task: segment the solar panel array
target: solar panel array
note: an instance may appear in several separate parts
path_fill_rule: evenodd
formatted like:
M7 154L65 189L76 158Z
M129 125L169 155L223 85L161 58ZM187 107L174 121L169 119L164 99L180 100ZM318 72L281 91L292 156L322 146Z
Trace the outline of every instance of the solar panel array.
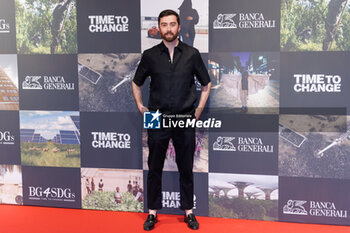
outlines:
M303 144L302 143L307 139L304 136L290 129L285 127L282 125L280 125L279 128L279 135L284 139L293 144L294 146L299 147Z
M79 134L80 130L80 117L78 116L70 116L71 119L76 127L76 130L77 128L79 135L80 133Z
M40 135L39 143L46 143L48 141L46 139L41 136Z
M85 78L89 81L94 84L98 84L97 83L102 76L102 75L91 69L81 64L79 64L79 75L80 75Z
M21 142L32 142L34 137L34 134L35 130L33 129L21 129L20 132L20 136Z
M61 144L61 138L60 134L58 134L53 138L52 142L53 140L53 143L57 143Z
M78 116L70 116L71 119L75 126L77 130L59 130L59 134L58 134L53 138L53 142L55 143L64 144L72 144L79 145L80 143L80 117Z
M35 129L22 129L21 128L20 133L21 142L25 142L40 143L46 143L47 141L46 139L39 134L37 133L35 133Z
M79 131L75 131L76 134L79 141L80 143L80 132Z
M40 134L34 134L33 141L31 142L38 143L39 143L41 135L40 137Z
M70 116L71 119L75 126L76 130L59 130L59 134L56 134L52 140L53 143L66 144L72 144L79 145L80 143L80 120L79 116ZM35 129L21 129L20 133L21 141L22 142L44 143L48 141L38 133L35 133Z
M80 144L80 140L78 138L76 131L66 130L60 130L61 142L61 144L78 144L76 145Z

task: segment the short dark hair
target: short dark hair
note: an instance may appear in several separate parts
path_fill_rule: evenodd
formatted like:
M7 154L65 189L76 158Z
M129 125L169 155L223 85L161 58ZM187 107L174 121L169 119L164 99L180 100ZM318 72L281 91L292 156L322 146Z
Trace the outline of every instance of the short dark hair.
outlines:
M158 26L160 22L160 20L161 18L167 16L173 15L176 16L177 21L180 26L180 18L177 12L174 11L169 9L165 9L167 10L164 10L159 14L158 19Z

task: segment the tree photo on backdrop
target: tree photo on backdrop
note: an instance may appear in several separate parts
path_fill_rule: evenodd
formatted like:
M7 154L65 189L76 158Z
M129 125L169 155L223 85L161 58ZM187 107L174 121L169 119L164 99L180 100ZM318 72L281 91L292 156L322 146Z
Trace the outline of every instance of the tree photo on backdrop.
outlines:
M350 7L349 0L282 0L281 9L281 51L350 51Z
M77 52L77 37L76 8L75 0L16 0L16 19L17 45L18 53L23 54L72 54Z

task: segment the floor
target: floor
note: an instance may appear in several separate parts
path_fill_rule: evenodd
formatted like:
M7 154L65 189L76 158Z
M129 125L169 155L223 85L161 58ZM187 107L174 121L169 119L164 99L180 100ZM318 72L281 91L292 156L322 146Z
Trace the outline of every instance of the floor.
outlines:
M1 222L0 233L14 233L21 232L30 233L32 232L39 233L43 232L48 233L67 233L72 232L76 233L81 232L87 233L92 232L97 233L101 232L106 233L117 233L144 232L142 226L147 215L143 213L120 212L70 209L41 207L6 205L0 205L0 216ZM289 223L249 220L226 219L207 217L197 217L200 224L200 229L194 232L211 233L221 232L224 233L309 233L313 232L318 233L350 233L350 226L336 226L294 223ZM194 231L189 229L183 221L183 217L178 215L159 215L159 221L151 232L181 233L190 232Z

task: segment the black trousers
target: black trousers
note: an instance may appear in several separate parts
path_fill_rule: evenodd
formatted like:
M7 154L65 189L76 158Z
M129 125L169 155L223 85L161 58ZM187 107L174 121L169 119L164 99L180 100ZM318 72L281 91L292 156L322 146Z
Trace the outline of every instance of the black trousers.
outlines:
M181 209L186 210L193 208L194 187L193 182L193 163L195 147L195 128L172 128L168 129L148 130L148 139L149 153L148 164L149 170L147 180L147 201L148 209L155 209L157 210L162 208L162 174L166 153L170 138L172 138L174 147L175 149L177 166L180 174L180 199Z

